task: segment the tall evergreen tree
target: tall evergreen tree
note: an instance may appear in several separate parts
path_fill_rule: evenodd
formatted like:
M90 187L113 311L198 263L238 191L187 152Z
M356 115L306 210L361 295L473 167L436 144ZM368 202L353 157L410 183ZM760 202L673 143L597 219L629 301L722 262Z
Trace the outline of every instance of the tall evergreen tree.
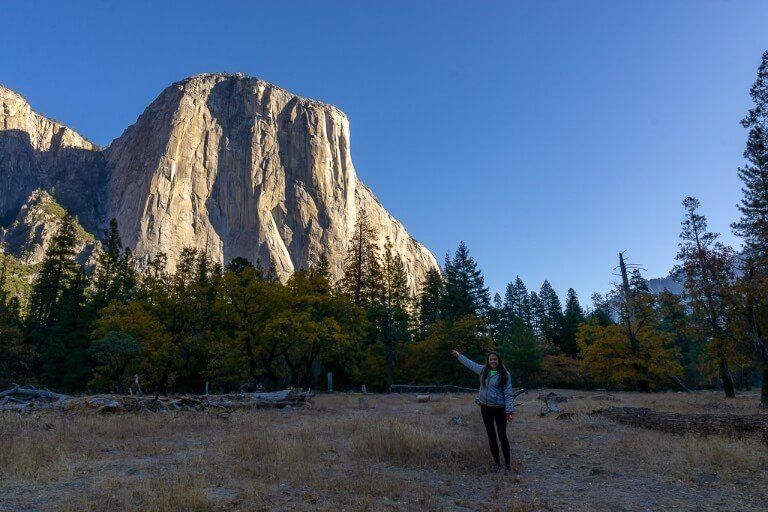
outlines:
M7 271L7 258L2 258L3 262L0 268L0 387L4 387L14 382L31 381L34 377L33 373L34 353L33 347L24 339L21 329L22 325L18 299L10 296L6 291Z
M397 355L401 353L409 337L408 327L410 322L409 313L409 301L410 297L405 266L400 255L393 252L391 241L387 238L385 243L382 270L382 284L381 295L378 308L378 322L381 340L384 347L386 363L386 384L388 392L394 382L394 374Z
M499 293L495 293L491 304L486 314L488 327L489 327L491 335L494 339L498 339L503 331L506 329L509 324L505 314L503 302Z
M685 216L683 221L677 258L681 263L681 269L685 277L684 292L694 311L694 317L702 320L699 325L703 330L705 338L710 340L716 356L721 379L726 397L730 398L735 397L734 385L728 363L728 352L733 340L727 329L727 304L724 298L728 287L733 279L733 269L735 261L732 251L717 241L719 234L708 231L706 218L697 212L700 206L699 200L688 196L683 202Z
M732 227L737 235L743 238L745 245L744 249L747 265L762 275L768 274L768 50L763 55L758 71L758 77L749 92L754 104L741 124L750 131L744 155L748 164L738 169L738 175L743 183L743 197L738 207L742 217Z
M235 257L226 265L225 270L233 272L235 274L241 274L244 270L248 269L255 270L256 267L248 259L241 257Z
M638 268L633 268L630 278L630 288L634 294L646 294L651 293L647 281Z
M696 329L692 327L695 323L689 314L688 309L681 296L672 293L664 289L658 296L658 311L659 317L658 324L659 330L669 333L674 336L674 343L678 349L681 357L680 362L683 368L685 384L689 387L694 388L700 385L701 375L699 364L702 353L702 342Z
M40 357L39 365L44 382L51 387L73 389L72 382L78 378L73 374L85 368L85 347L81 346L88 337L83 328L88 322L83 319L82 308L87 281L81 268L76 261L77 243L76 219L70 211L66 211L56 232L52 237L41 264L41 268L34 281L30 296L27 323L28 333Z
M546 312L544 305L539 296L536 292L532 291L529 294L529 299L531 314L531 327L533 332L538 336L542 336L544 327L547 323L546 316Z
M453 319L468 315L481 316L487 315L490 307L490 298L488 288L485 287L484 278L476 262L470 255L465 243L461 242L452 259L446 256L445 281L445 293L442 307L444 316L449 319Z
M132 252L129 247L125 247L119 261L116 278L116 292L119 299L125 302L131 300L138 289L139 283L139 276L136 268L136 264L133 258Z
M531 320L530 299L527 288L521 278L517 276L514 282L508 283L505 290L503 310L508 321L515 317L521 319L530 327Z
M102 307L112 300L116 299L119 293L119 288L120 282L118 278L120 271L122 244L120 237L116 220L114 218L110 220L107 232L102 244L103 251L98 255L94 278L95 283L94 298L94 303L97 309Z
M376 242L378 236L375 227L370 223L366 210L361 210L356 222L353 235L350 241L345 261L344 274L341 281L341 287L345 294L349 296L356 306L367 308L374 305L381 286L381 266L378 249Z
M71 212L67 211L62 219L56 232L52 237L38 273L34 281L29 302L29 323L34 335L39 339L44 338L51 326L57 321L62 303L62 295L67 286L76 276L78 272L78 265L76 261L76 249L77 243L76 220Z
M538 297L541 302L541 306L543 310L543 314L540 321L541 334L545 337L547 341L558 346L560 345L560 327L563 315L561 303L559 298L549 282L545 280L541 287Z
M443 299L444 291L444 283L442 275L438 269L431 268L427 271L423 282L419 291L417 300L418 306L418 311L417 330L420 338L425 338L429 333L431 326L440 319L441 313L440 305Z
M86 292L89 283L84 268L80 266L73 277L66 284L63 290L57 318L46 335L44 347L42 351L43 379L50 387L72 391L80 389L90 380L90 374L87 357L87 351L89 347L89 330L93 319L89 308L86 308Z
M746 333L762 363L762 383L761 406L768 407L768 50L762 56L757 78L749 92L754 104L742 121L742 125L749 130L748 138L744 154L747 164L738 169L738 175L742 182L743 197L738 207L742 217L732 225L734 232L744 240L744 252L743 271L736 287L736 294L740 299L738 309L741 313L738 329Z
M585 316L584 311L579 302L577 294L573 288L568 289L565 310L561 320L560 335L560 349L568 356L574 357L578 354L577 334L579 325L585 321Z
M509 282L505 289L504 300L502 306L503 315L506 321L508 321L517 316L516 311L519 301L515 287L513 282Z
M518 299L518 302L513 311L515 315L522 319L530 330L532 327L532 315L530 297L526 286L520 277L517 275L514 285L516 295Z
M325 253L321 253L316 264L312 268L313 272L318 275L330 282L331 278L330 265L329 261Z
M497 347L504 359L506 365L515 381L520 385L524 386L532 383L541 366L542 355L535 336L521 318L515 316L506 327L503 337Z
M602 295L594 292L591 297L593 304L592 308L586 316L587 321L603 327L607 326L613 323L613 319L611 313L611 308L609 299Z

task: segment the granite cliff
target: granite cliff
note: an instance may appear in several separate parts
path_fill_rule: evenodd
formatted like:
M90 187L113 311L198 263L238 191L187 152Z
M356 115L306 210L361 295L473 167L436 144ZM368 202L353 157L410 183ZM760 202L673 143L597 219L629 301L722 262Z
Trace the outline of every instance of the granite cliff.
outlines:
M387 236L404 260L413 290L428 269L438 267L435 257L409 234L401 223L392 217L358 178L351 159L349 120L338 108L294 95L272 84L239 74L206 74L192 77L167 87L128 129L104 150L66 127L35 113L21 96L0 86L0 221L7 229L21 209L36 189L50 192L60 204L75 211L85 228L97 233L111 217L117 218L124 244L131 247L139 263L158 252L164 252L173 266L184 247L198 247L223 264L237 256L274 265L281 279L312 264L324 252L335 277L340 276L348 241L359 213L364 209L379 233L381 246Z

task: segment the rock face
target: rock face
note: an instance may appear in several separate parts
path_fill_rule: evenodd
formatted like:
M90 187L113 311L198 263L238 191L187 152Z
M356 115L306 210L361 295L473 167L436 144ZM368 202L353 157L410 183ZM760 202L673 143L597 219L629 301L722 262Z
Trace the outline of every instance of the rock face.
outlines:
M387 236L405 263L413 290L427 270L439 267L433 255L409 235L401 223L392 217L358 179L350 155L349 121L336 107L297 96L262 80L241 75L209 74L196 76L169 86L119 138L103 151L65 127L35 114L21 97L4 88L0 125L0 211L15 212L35 188L55 189L56 199L83 217L86 225L104 225L107 218L116 217L124 241L140 262L158 252L165 252L172 266L185 246L203 249L216 260L225 263L237 256L274 265L280 277L286 279L293 271L310 266L324 252L335 277L340 277L347 247L358 213L364 209L378 231L382 247ZM73 190L93 200L74 197ZM2 136L8 132L7 141L3 147Z
M33 112L30 106L23 97L0 85L0 224L4 225L13 219L21 206L36 189L56 190L57 199L78 213L80 219L88 228L95 229L104 213L98 210L104 179L104 158L98 147L67 127Z
M48 192L39 189L34 191L20 209L18 215L8 228L0 230L0 245L6 253L12 255L25 265L36 265L42 261L51 239L55 233L59 222L66 212L53 198ZM78 223L76 227L78 235L76 249L78 254L77 261L88 268L94 266L98 245L93 235L87 232Z

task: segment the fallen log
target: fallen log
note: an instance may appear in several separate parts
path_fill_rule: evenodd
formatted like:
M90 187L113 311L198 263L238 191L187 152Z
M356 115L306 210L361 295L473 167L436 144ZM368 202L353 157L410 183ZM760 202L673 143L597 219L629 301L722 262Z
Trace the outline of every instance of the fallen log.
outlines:
M738 438L754 436L760 436L768 444L768 415L693 414L661 412L646 408L614 407L593 411L589 415L603 417L624 425L680 435L691 434L706 436L711 435L719 435Z
M293 389L264 393L244 393L220 395L177 395L166 397L147 397L135 395L104 395L72 396L62 395L48 391L15 386L0 393L0 411L31 412L37 410L50 409L71 412L85 412L104 413L129 412L197 411L211 409L222 413L242 409L275 408L310 405L311 393Z
M692 392L684 383L679 377L675 376L670 376L670 378L674 384L675 384L682 389L681 390L687 393L691 393Z
M56 393L43 389L39 389L31 387L27 388L23 388L15 384L13 387L0 393L0 398L14 395L25 396L33 398L39 398L50 399L60 401L69 398L69 396Z
M390 388L390 392L395 393L417 393L421 394L428 393L440 393L463 392L477 392L476 388L463 387L452 385L413 385L393 384Z

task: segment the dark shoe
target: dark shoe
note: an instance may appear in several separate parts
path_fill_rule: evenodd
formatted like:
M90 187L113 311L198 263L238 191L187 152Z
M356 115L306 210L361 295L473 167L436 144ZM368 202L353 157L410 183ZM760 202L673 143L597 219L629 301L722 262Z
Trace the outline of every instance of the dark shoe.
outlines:
M501 471L501 467L500 464L496 463L495 462L491 469L491 472L496 473L500 472Z

